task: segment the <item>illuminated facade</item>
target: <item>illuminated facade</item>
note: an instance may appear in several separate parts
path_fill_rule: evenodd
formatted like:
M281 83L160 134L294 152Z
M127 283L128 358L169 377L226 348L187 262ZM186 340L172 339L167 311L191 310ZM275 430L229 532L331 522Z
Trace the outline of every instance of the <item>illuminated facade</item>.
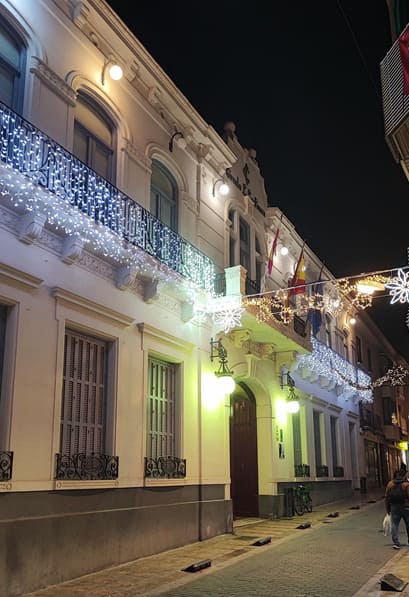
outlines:
M358 387L367 383L371 363L358 359L358 338L345 314L329 302L314 340L307 313L287 321L265 304L248 302L260 292L289 287L303 241L280 209L269 207L255 151L241 147L233 123L227 123L222 137L208 125L103 0L40 0L36 3L5 0L0 5L0 303L0 506L3 559L17 545L21 567L9 566L1 582L6 595L12 596L98 569L231 531L234 516L280 516L285 509L284 491L303 480L312 485L315 505L358 490L367 465L361 455L360 400L370 409L371 398ZM230 397L221 393L210 357L211 339L221 339L237 386ZM306 284L331 275L308 247L304 247ZM290 416L285 405L291 378L301 405L299 414ZM368 333L386 350L381 334L363 318L358 325L364 347ZM281 228L271 275L264 276L269 253L278 224ZM115 63L122 68L123 78L112 79L109 68ZM221 196L222 183L229 182L230 194Z

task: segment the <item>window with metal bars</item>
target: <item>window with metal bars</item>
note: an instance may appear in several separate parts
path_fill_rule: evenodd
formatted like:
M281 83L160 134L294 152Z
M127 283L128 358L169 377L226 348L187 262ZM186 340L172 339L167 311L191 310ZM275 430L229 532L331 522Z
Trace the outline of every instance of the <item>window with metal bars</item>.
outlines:
M333 469L335 470L338 465L338 449L337 432L338 418L331 416L330 419L331 442L332 455L332 459Z
M102 454L105 450L106 391L105 387L107 346L106 342L71 331L67 330L65 334L63 384L60 448L61 453L67 456L75 454Z
M148 378L148 419L147 442L147 457L154 458L179 456L179 431L178 427L179 415L178 384L178 377L179 365L163 361L150 356L148 364L149 369Z

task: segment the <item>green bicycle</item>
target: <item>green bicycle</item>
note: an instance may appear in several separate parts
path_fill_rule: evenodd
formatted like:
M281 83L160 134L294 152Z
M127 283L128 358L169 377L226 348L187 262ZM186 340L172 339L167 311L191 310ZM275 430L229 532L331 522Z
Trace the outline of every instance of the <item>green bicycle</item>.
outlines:
M300 484L294 490L294 510L296 514L300 516L307 512L309 513L312 512L312 501L309 488L304 485Z

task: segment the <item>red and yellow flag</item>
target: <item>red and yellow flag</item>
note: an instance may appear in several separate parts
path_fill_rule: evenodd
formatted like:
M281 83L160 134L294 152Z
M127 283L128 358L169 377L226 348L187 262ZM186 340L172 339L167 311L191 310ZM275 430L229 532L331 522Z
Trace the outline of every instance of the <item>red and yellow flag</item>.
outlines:
M299 257L293 277L291 281L290 288L288 294L290 296L300 294L304 294L306 291L306 280L305 267L304 250L302 249Z

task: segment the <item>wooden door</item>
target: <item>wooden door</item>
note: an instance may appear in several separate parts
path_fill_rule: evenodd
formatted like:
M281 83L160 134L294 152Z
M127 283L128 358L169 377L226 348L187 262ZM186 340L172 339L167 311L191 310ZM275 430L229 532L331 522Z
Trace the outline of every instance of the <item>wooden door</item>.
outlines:
M234 518L241 517L251 517L258 516L258 477L257 454L257 435L256 402L254 396L243 383L241 386L236 385L236 390L231 396L230 437L231 494L233 505L233 512Z

